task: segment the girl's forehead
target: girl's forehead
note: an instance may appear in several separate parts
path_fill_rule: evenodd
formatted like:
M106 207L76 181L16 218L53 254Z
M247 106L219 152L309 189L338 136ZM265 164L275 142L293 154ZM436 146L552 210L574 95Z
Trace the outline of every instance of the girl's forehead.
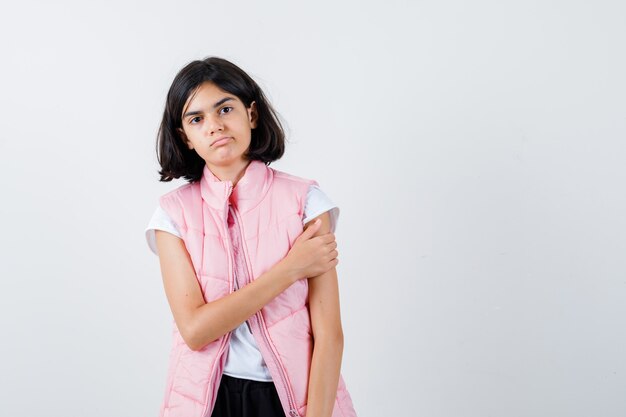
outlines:
M210 109L218 102L226 97L234 99L228 103L232 103L234 101L242 103L242 101L235 95L224 90L212 82L207 81L201 84L192 90L183 108L182 114L184 114L190 106Z
M208 100L216 98L220 99L227 96L232 97L238 99L235 95L224 90L217 85L212 82L207 81L201 84L193 90L188 99L188 103L195 102L204 100Z

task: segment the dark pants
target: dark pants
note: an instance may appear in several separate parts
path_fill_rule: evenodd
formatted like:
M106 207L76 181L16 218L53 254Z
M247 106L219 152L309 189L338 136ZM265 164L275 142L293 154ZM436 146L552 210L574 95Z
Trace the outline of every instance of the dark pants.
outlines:
M263 382L237 378L223 374L221 380L214 409L211 417L285 417L275 386L273 382Z

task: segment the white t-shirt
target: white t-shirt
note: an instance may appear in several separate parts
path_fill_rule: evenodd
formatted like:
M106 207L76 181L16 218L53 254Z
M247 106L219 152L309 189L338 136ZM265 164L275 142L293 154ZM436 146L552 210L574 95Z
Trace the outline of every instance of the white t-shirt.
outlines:
M232 332L224 371L227 375L235 377L260 381L273 381L246 321L244 322ZM335 232L340 210L318 186L310 185L305 202L303 224L329 210L331 231ZM147 243L152 252L158 255L155 238L155 230L163 230L181 238L181 235L176 226L166 212L158 205L145 231Z

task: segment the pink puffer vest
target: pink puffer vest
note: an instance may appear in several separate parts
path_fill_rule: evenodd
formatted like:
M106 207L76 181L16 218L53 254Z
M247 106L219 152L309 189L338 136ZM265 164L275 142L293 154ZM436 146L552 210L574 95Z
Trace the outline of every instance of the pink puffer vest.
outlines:
M318 182L294 176L271 168L259 161L251 161L234 189L231 181L221 181L205 166L201 180L180 187L160 197L161 206L178 226L194 267L205 301L209 302L221 298L234 290L232 250L227 223L229 200L240 227L243 254L249 277L256 279L286 256L295 240L303 231L302 218L308 186ZM300 279L248 320L253 334L274 381L286 416L291 417L305 416L309 372L313 343L307 300L308 279ZM197 352L186 345L174 323L173 340L164 399L161 409L161 417L207 417L211 415L225 362L230 334L224 335ZM356 417L352 402L341 375L332 417Z

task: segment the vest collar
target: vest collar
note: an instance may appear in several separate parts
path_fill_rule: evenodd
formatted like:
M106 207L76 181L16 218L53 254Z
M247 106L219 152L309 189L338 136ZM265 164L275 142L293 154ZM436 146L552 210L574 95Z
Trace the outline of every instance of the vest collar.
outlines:
M201 194L204 201L213 208L221 211L225 209L227 202L235 206L240 212L246 212L255 207L262 199L269 189L273 176L272 170L262 161L252 160L247 166L243 175L233 189L231 180L222 181L212 173L206 164L203 169L203 174L201 180Z

